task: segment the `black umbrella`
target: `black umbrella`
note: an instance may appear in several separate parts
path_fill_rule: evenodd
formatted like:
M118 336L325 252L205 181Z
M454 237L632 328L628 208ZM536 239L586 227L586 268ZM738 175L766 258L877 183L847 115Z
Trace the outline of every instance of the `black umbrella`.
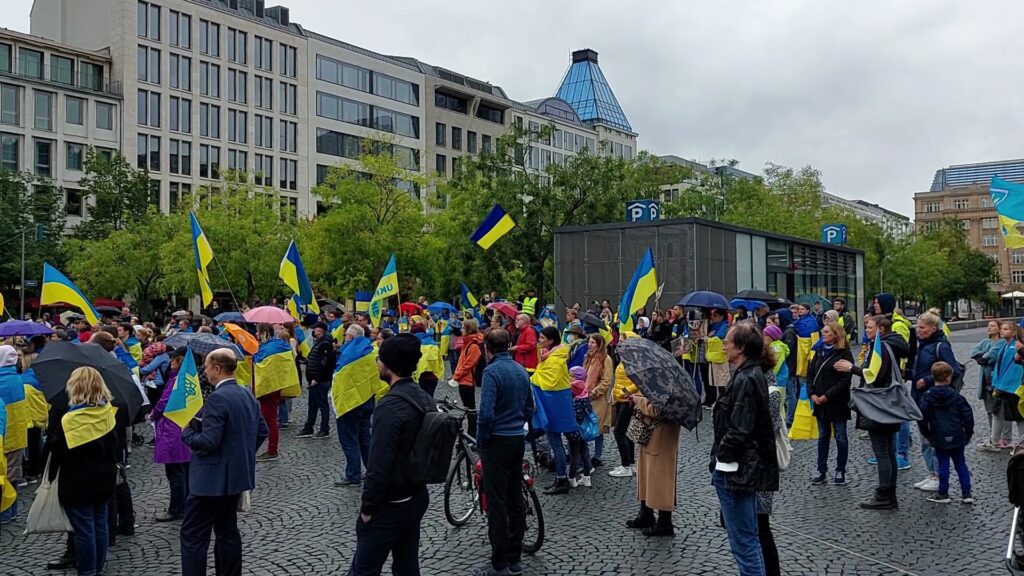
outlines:
M132 422L142 404L143 398L128 369L122 362L96 344L75 344L68 342L54 342L48 344L33 363L32 367L41 384L44 395L51 404L60 409L66 409L68 402L66 391L66 384L73 370L80 367L89 366L97 369L114 397L113 404L118 407L127 411L128 420Z
M692 431L701 419L700 397L697 393L693 379L670 353L651 340L639 338L629 338L619 342L617 350L627 376L639 389L644 397L655 407L659 417L673 421Z
M347 311L347 308L342 304L332 299L328 298L321 298L317 299L317 303L322 310L326 306L333 307L336 311L340 311L342 312Z
M121 310L115 307L109 306L95 306L94 309L104 315L117 315L121 314Z
M601 318L594 314L589 312L581 314L580 319L583 324L592 326L596 328L606 328L606 324Z
M775 299L776 297L765 290L755 289L747 289L737 293L734 298L750 300L755 300L767 302Z

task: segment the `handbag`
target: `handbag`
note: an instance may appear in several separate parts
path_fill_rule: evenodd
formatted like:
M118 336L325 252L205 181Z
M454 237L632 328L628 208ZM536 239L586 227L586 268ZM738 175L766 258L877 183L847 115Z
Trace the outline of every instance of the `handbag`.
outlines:
M877 429L878 425L895 424L901 424L908 421L920 421L923 416L917 404L911 397L901 378L897 378L899 371L895 356L887 347L893 367L893 383L888 387L884 389L860 387L851 390L850 407L858 413L857 428L868 430Z
M587 410L582 422L578 424L578 431L584 441L589 442L596 440L597 438L601 436L596 415L592 410Z
M59 501L58 488L59 474L51 483L48 472L51 458L48 458L39 488L37 489L35 498L27 516L25 534L65 533L73 531L70 522Z
M710 363L710 376L711 384L716 387L723 387L727 386L731 378L731 374L728 363Z
M649 419L638 411L634 410L633 415L626 432L626 436L636 444L640 446L646 446L650 441L654 431L663 421L660 419Z
M778 468L781 471L786 470L790 464L792 455L790 442L788 436L788 430L784 418L780 427L775 431L776 449L776 456Z

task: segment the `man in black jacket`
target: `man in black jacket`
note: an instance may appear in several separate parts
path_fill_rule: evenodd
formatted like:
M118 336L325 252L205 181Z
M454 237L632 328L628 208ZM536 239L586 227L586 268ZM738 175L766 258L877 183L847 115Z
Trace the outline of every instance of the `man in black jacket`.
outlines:
M411 334L399 334L383 342L379 349L378 364L381 379L389 383L391 389L380 401L373 413L373 432L360 512L356 527L357 543L350 570L349 576L379 575L390 553L393 561L392 573L399 576L420 576L418 552L421 522L429 503L426 484L410 484L404 479L402 463L406 461L421 428L426 410L436 410L436 404L411 377L421 357L419 338Z
M307 358L305 371L309 396L307 419L297 438L308 438L313 437L317 414L321 417L320 431L316 434L316 438L324 439L329 437L329 419L330 413L329 398L336 358L336 352L333 346L331 337L328 333L326 324L318 321L313 327L312 331L314 340Z

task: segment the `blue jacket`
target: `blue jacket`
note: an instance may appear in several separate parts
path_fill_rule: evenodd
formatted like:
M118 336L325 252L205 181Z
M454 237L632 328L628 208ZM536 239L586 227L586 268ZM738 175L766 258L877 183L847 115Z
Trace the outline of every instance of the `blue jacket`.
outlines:
M236 495L255 487L255 461L256 451L266 438L268 433L267 425L260 413L259 406L252 393L232 379L222 382L205 398L200 431L188 426L182 431L182 441L193 450L189 478L190 493L197 496L219 496Z
M973 412L966 399L950 386L935 386L927 391L920 402L923 418L919 423L922 435L937 449L952 450L965 447L973 436L974 426Z
M960 374L960 366L953 352L952 346L945 338L941 330L937 330L932 336L926 339L919 339L914 366L912 383L912 398L920 404L921 399L926 391L935 384L931 374L931 366L938 361L944 361L952 367L954 382ZM918 390L915 383L919 380L924 380L925 386L924 390Z
M532 417L533 405L532 386L529 375L523 367L514 361L508 353L500 353L494 356L483 372L480 401L478 406L476 440L479 446L484 447L491 436L523 436L526 422Z
M170 358L166 352L158 355L144 367L140 368L140 376L144 379L151 373L155 372L153 381L156 386L163 386L165 383L164 379L169 370ZM167 369L162 368L167 367Z

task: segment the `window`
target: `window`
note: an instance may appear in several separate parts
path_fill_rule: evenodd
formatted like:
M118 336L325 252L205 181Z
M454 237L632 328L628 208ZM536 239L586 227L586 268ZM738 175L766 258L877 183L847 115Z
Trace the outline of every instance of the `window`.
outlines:
M66 170L82 171L84 155L84 146L81 144L68 142L66 145Z
M273 118L268 116L256 115L254 120L255 126L255 146L265 148L273 148Z
M200 136L218 139L220 138L220 106L204 103L200 103L200 117L199 121L200 131Z
M925 205L925 212L930 213L936 213L941 212L942 208L941 206L941 202L930 202Z
M435 91L435 106L438 107L465 114L468 110L467 99L438 92Z
M174 11L169 11L169 41L170 45L186 49L191 49L191 16Z
M178 205L182 202L187 200L191 193L191 185L186 183L170 182L169 185L169 208L172 212L176 210Z
M0 169L15 172L20 171L20 165L19 161L20 155L20 137L13 134L0 134Z
M1024 283L1024 270L1012 270L1011 273L1011 281L1016 284Z
M278 66L279 73L284 76L295 78L297 65L297 51L295 47L290 46L283 44L279 44L278 57L279 55Z
M984 196L981 199L981 206L984 208L988 208L992 206L991 199L990 197Z
M243 31L230 28L227 29L227 57L228 61L240 64L246 64L247 60L247 33Z
M484 104L480 104L477 110L477 118L483 119L494 123L503 124L503 118L504 114L502 110Z
M279 189L297 190L297 161L289 159L281 158L280 160L279 175Z
M965 198L958 198L953 200L953 210L964 210L969 208L969 199Z
M229 69L227 79L227 97L229 101L245 104L247 103L247 73L240 70Z
M272 100L272 89L273 83L272 79L259 76L254 76L254 102L256 107L271 110L273 109Z
M21 122L20 118L21 98L21 90L18 86L6 84L0 85L0 123L8 125L20 126Z
M581 152L585 147L585 137L580 134L575 135L575 139L573 151L577 153ZM621 144L619 150L621 155Z
M219 179L220 175L220 147L216 146L200 145L200 177L206 178Z
M137 117L139 125L148 126L160 128L160 94L156 92L151 92L144 90L138 90L138 110Z
M443 176L447 176L447 157L442 154L436 154L435 163L435 169L436 173Z
M965 231L970 229L970 220L957 220L957 225L961 230L965 230Z
M43 53L41 52L24 48L19 48L18 52L19 56L18 63L18 74L21 76L39 79L43 79Z
M55 55L51 55L50 62L50 81L68 85L74 85L74 62L72 59Z
M268 155L254 154L254 173L255 171L254 181L257 185L268 186L273 186L273 157Z
M291 115L297 115L297 86L282 82L279 84L280 92L279 102L280 112Z
M4 43L0 43L0 72L10 73L13 69L12 65L13 63L13 49L12 45Z
M216 57L220 56L220 25L204 20L200 20L199 25L199 47L202 54Z
M200 94L216 98L220 97L220 65L200 61Z
M85 62L81 62L79 68L79 86L98 91L103 88L103 68L99 65Z
M160 171L160 137L143 134L138 134L137 139L137 167L144 168L154 171Z
M373 75L373 93L379 96L406 103L411 105L418 106L419 101L418 96L418 85L383 74L374 72Z
M632 159L633 157L633 150L632 146L624 145L624 158L628 160ZM588 142L590 142L590 139L588 139Z
M419 118L414 116L376 106L372 106L373 120L373 127L378 130L418 139L419 137Z
M272 71L273 45L273 41L259 36L254 36L254 66L258 69Z
M981 227L984 229L995 229L999 227L997 218L983 218L981 222Z
M150 179L149 184L149 203L155 207L159 208L161 201L161 184L160 180L154 179Z
M485 134L481 136L481 151L487 153L491 152L491 147L492 137Z
M156 41L160 41L160 7L155 5L144 2L138 2L138 36L144 38Z
M358 158L361 152L361 141L359 137L329 130L323 129L317 129L317 152L323 154L354 159Z
M85 99L69 96L68 96L66 98L66 121L68 124L79 125L84 125L85 107Z
M323 92L317 92L317 115L323 117L362 126L370 126L370 106L365 104Z
M998 245L998 235L983 235L982 240L982 245L985 247L992 247Z
M156 84L160 84L160 50L141 45L138 45L137 53L138 81Z
M228 110L228 132L227 137L229 141L243 144L247 143L247 112L239 110Z
M114 105L102 102L96 102L96 128L104 130L113 130L114 112Z
M170 130L190 134L191 132L191 100L172 96L169 99L169 116Z
M228 149L228 169L245 172L248 168L247 156L247 152L242 150Z
M1024 251L1017 250L1010 253L1010 257L1011 264L1024 264Z
M413 148L399 145L388 145L399 166L405 169L417 172L420 168L419 164L420 160L419 151ZM403 188L400 183L399 188Z
M65 188L65 213L70 216L74 216L83 217L84 215L82 196L80 190Z
M185 91L191 91L191 58L173 53L169 55L169 83L171 88L178 89Z
M323 56L317 54L317 79L365 92L370 92L370 74L368 70Z
M173 174L191 175L191 143L188 141L171 139L169 153L169 172Z
M453 126L451 132L451 148L454 150L462 150L462 129L458 127Z
M446 124L442 123L435 123L435 144L438 146L446 146L446 138L447 128Z
M34 141L35 149L34 159L35 175L52 178L52 154L54 142L48 140L40 140L38 139Z
M293 153L297 151L297 123L284 120L281 120L279 129L280 135L280 150Z
M477 133L473 131L467 131L467 152L472 154L476 154L478 150L477 145Z
M53 93L34 90L34 128L40 130L53 131L53 112L55 96Z

